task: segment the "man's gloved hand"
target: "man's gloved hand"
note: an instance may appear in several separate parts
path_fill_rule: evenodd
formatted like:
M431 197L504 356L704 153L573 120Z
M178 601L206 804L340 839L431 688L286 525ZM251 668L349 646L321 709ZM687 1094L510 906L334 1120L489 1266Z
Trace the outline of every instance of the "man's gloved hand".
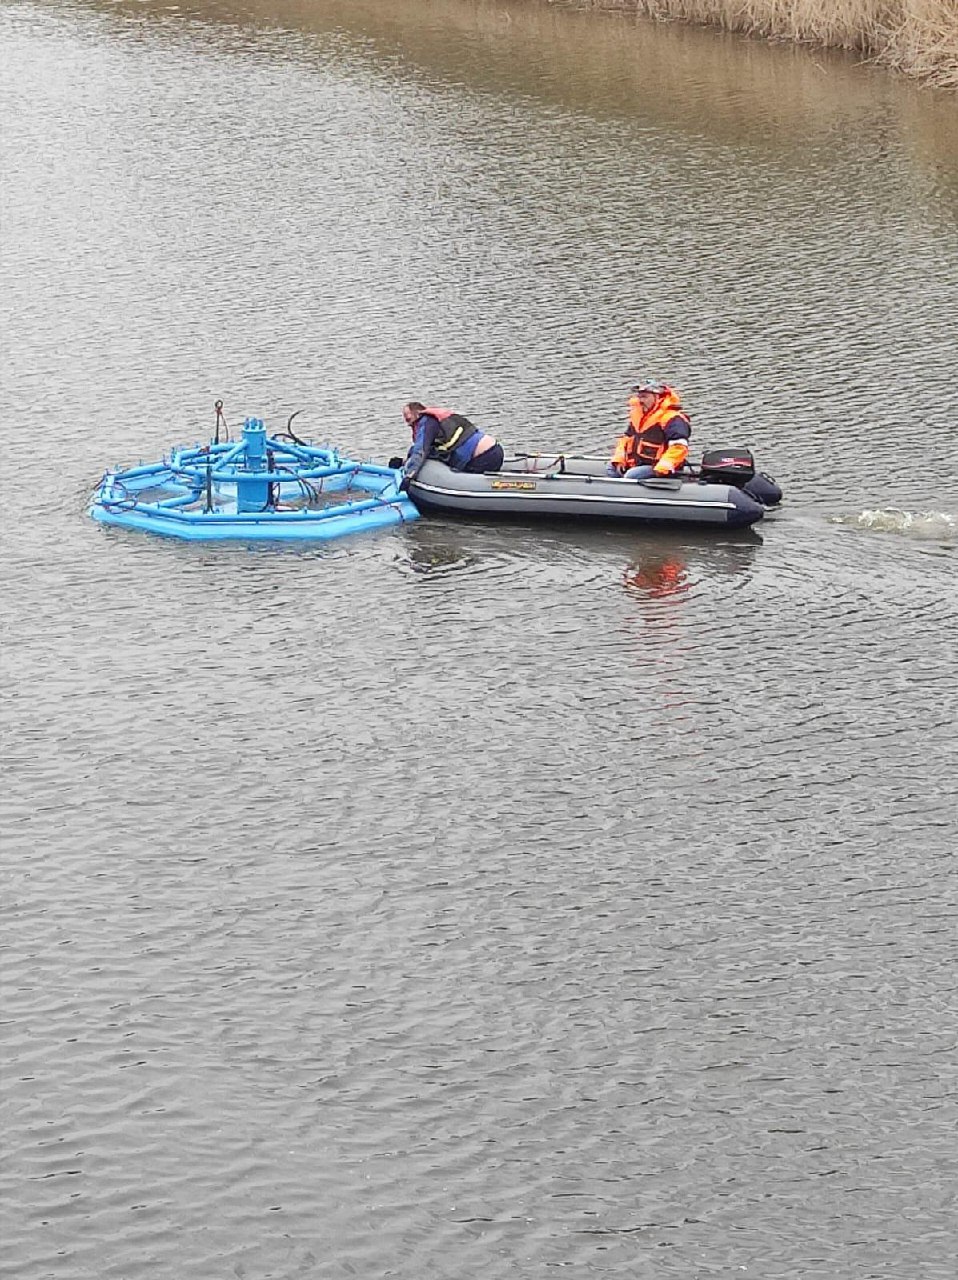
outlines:
M410 481L410 477L406 475L403 475L400 480L397 487L399 492L404 493L408 491Z

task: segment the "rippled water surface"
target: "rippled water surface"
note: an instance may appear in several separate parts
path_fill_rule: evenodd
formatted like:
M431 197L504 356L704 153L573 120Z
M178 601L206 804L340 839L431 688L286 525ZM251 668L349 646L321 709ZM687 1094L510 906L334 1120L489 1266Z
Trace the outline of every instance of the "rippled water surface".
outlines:
M20 1280L624 1277L952 1280L958 1257L956 810L958 116L955 101L841 60L531 2L0 2L0 118L3 358L3 1151L0 1273ZM383 459L404 445L399 405L411 396L453 403L516 447L610 448L628 385L641 375L674 380L692 412L696 446L747 442L787 492L782 512L741 536L435 521L311 550L183 546L94 526L85 501L104 468L208 437L218 396L233 424L254 413L356 454Z

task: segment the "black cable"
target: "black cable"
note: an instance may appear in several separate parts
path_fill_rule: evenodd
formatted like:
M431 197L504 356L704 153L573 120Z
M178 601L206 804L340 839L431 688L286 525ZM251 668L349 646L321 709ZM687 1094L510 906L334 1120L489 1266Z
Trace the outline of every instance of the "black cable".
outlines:
M288 419L286 431L278 434L276 438L281 439L289 439L294 443L306 448L310 447L307 443L299 438L291 429L291 425L294 418L304 411L298 410L293 413Z

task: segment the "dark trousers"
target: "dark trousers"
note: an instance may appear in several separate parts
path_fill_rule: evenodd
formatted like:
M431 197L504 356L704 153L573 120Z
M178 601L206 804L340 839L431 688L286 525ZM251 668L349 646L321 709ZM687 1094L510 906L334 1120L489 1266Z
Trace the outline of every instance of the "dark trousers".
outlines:
M497 471L501 470L504 460L504 452L500 444L496 444L479 455L474 455L467 464L464 470L471 473L480 473Z

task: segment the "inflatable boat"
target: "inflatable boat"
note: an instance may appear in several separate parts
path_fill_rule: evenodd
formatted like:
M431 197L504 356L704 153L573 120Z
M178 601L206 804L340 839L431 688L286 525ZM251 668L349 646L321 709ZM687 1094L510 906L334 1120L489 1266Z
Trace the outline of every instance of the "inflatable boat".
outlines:
M408 482L408 495L421 511L490 516L608 519L622 521L707 525L735 528L751 526L782 501L782 491L772 477L756 472L752 452L741 447L706 452L700 464L686 468L676 476L633 480L606 475L607 459L566 454L520 454L505 458L501 471L478 474L452 470L440 461L428 459L416 477Z

